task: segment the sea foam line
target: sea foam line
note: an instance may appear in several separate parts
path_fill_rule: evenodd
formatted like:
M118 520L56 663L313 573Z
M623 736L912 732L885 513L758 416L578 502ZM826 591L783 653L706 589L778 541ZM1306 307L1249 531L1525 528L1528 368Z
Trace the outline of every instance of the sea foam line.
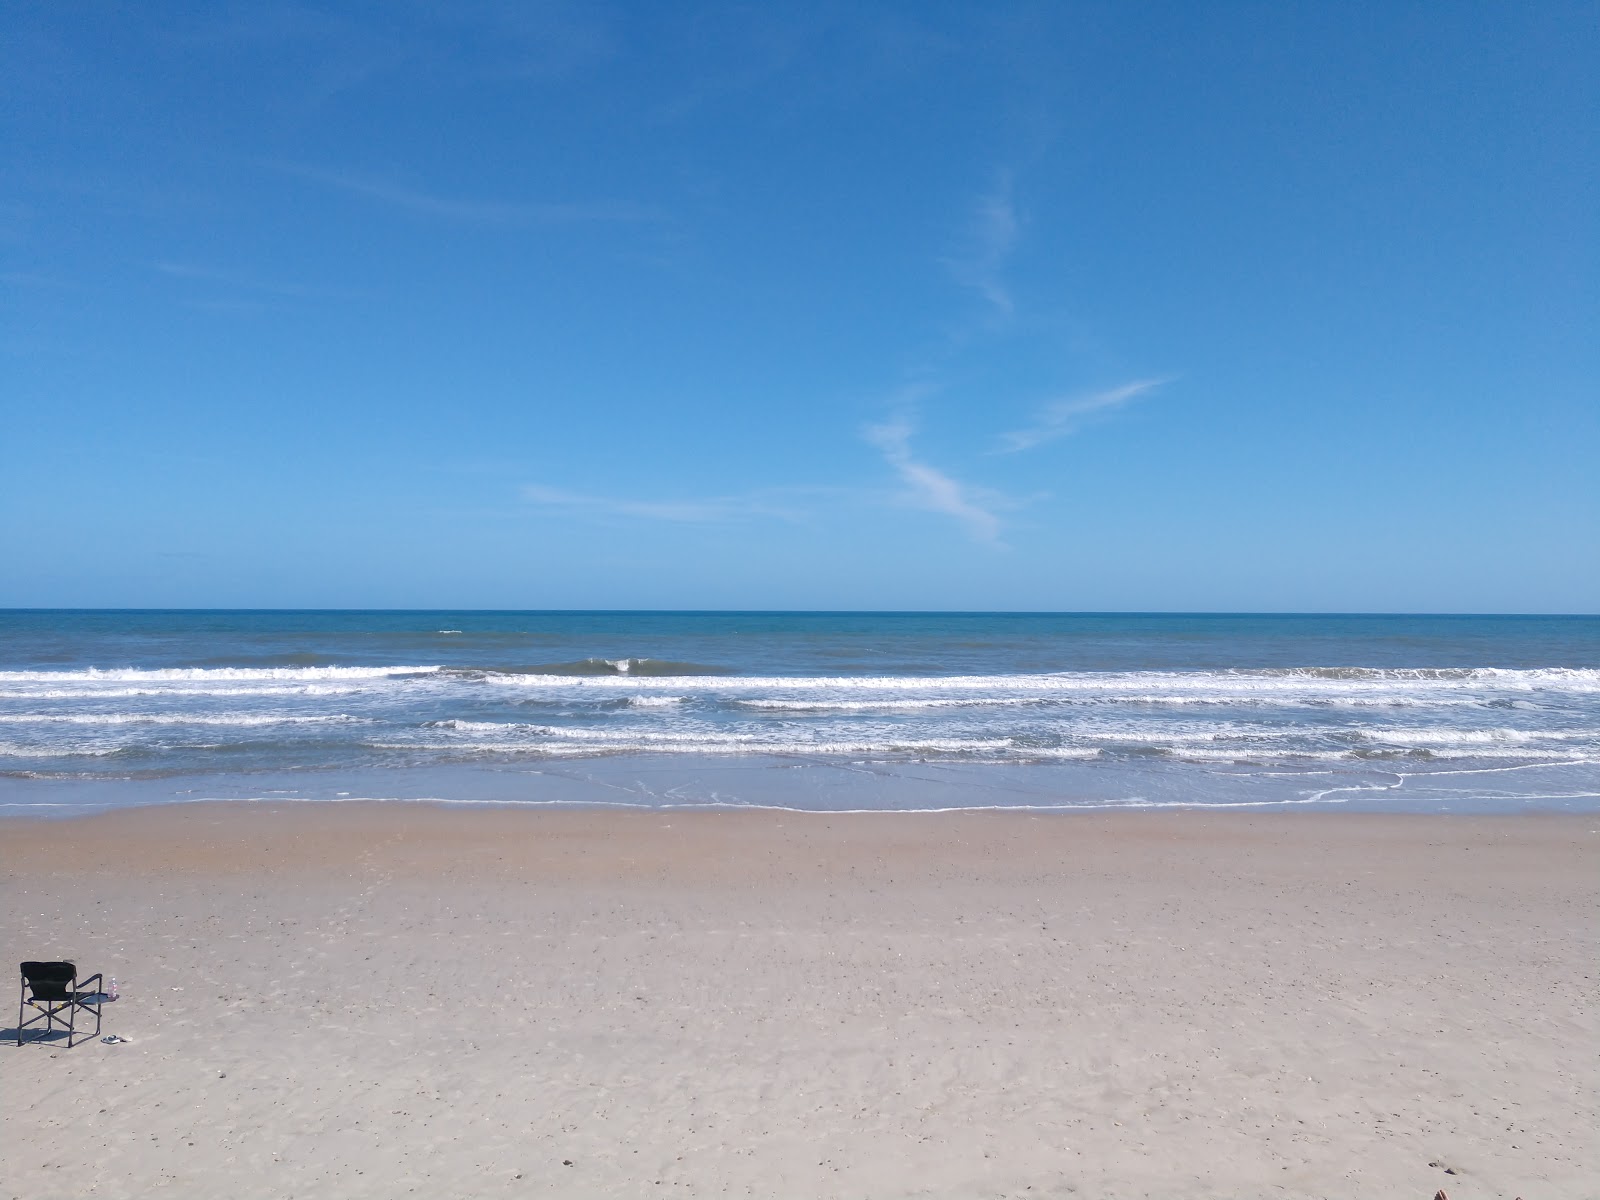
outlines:
M1569 741L1600 738L1600 729L1560 730L1528 730L1505 727L1485 729L1462 729L1415 727L1376 727L1359 730L1366 738L1388 744L1427 746L1440 745L1450 747L1506 743L1519 744L1543 740Z
M348 695L368 690L374 680L367 683L318 684L314 683L289 684L272 687L219 687L212 685L198 686L185 682L140 687L94 688L42 688L0 689L0 699L63 700L98 701L110 699L143 698L161 698L180 701L192 698L219 697L282 697Z
M0 724L64 724L98 726L109 725L191 725L248 727L291 724L368 723L366 719L343 714L318 716L221 714L216 715L169 713L62 714L50 713L0 714Z
M1251 698L1281 694L1321 697L1402 695L1504 690L1600 691L1600 669L1574 668L1505 669L1501 668L1449 669L1306 668L1281 670L1073 672L1002 675L905 676L771 676L661 677L485 673L482 682L509 688L573 691L618 690L633 692L653 689L740 694L757 691L781 693L765 700L768 704L810 702L809 694L834 691L843 697L868 693L980 693L983 700L1034 694L1131 693L1157 703L1181 695L1210 694Z
M1081 811L1183 809L1187 810L1290 807L1314 804L1338 805L1349 802L1344 799L1322 799L1303 797L1253 801L1158 801L1135 797L1050 804L1003 804L897 808L827 808L717 800L680 802L660 802L588 799L508 799L379 796L320 797L274 795L266 796L188 797L161 802L179 804L233 803L254 804L288 803L301 804L341 803L424 804L545 809L549 808L665 811L771 812L789 815L825 817L869 815L912 816L1011 813L1062 814Z
M326 666L287 668L207 668L191 667L169 668L91 668L59 671L0 671L0 683L38 683L47 684L116 682L251 681L310 681L367 679L435 674L442 668L434 666L390 666L368 667Z
M715 756L734 755L769 755L777 757L814 757L922 754L956 755L1001 754L1008 759L1092 759L1101 756L1098 747L1021 747L1010 737L962 739L915 738L849 741L778 740L749 735L616 734L605 738L588 731L563 731L533 740L363 742L365 748L386 751L475 753L571 757L633 753Z

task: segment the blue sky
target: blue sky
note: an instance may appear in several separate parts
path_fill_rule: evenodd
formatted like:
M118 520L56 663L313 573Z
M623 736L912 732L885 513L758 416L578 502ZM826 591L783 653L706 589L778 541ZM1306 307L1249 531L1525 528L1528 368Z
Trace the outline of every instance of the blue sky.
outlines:
M1591 4L579 4L469 3L5 4L0 67L0 605L1483 611L1600 611L1600 134L1600 23Z

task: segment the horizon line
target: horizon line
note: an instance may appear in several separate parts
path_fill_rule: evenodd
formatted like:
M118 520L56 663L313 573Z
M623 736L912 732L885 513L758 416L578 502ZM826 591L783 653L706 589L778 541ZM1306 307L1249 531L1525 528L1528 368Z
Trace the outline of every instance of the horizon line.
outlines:
M1321 617L1560 618L1587 619L1600 618L1600 612L1341 610L1126 609L964 609L736 608L515 608L493 607L333 607L309 606L273 607L224 606L0 606L0 614L35 613L273 613L396 614L429 613L552 615L759 615L782 616L911 616L1230 617Z

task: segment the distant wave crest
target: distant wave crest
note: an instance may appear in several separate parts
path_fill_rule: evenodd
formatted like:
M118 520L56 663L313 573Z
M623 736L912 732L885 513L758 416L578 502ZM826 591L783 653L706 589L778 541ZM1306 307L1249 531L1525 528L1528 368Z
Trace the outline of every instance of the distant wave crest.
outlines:
M303 666L266 668L262 667L91 668L57 671L0 671L0 683L64 684L85 683L223 682L228 681L301 681L352 680L435 674L442 669L437 666Z
M701 663L639 657L621 657L613 659L590 657L573 661L527 666L503 666L489 667L465 673L485 676L495 682L544 676L561 677L608 677L617 678L707 676L726 676L734 674L731 668Z

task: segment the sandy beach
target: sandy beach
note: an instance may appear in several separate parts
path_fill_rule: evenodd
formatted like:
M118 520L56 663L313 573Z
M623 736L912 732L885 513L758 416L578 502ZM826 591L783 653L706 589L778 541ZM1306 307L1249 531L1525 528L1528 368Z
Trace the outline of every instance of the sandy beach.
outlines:
M1600 826L1593 816L1479 817L1207 813L858 815L688 812L534 812L404 805L183 805L0 826L5 942L12 960L70 957L123 983L104 1025L126 1043L5 1044L0 1192L7 1196L216 1196L1331 1197L1570 1198L1600 1196L1595 960Z

